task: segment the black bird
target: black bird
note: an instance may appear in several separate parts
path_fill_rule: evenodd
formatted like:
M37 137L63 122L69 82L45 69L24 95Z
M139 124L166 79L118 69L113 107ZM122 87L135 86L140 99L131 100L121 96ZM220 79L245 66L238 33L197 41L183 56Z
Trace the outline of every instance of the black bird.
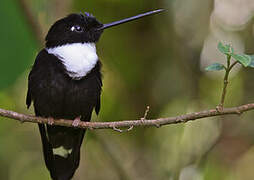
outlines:
M93 109L98 114L100 110L100 98L102 85L101 72L101 63L96 53L96 48L95 44L99 39L104 29L143 17L164 11L161 9L152 11L122 20L107 24L102 24L94 17L88 13L82 14L71 14L66 17L55 22L50 29L46 37L46 47L40 51L36 58L28 79L28 89L26 101L28 109L33 101L36 116L48 117L54 119L64 118L65 119L73 119L73 126L76 126L80 121L90 121ZM53 180L70 180L74 174L79 165L80 157L80 147L86 130L82 129L50 125L38 124L42 142L44 158L46 166Z

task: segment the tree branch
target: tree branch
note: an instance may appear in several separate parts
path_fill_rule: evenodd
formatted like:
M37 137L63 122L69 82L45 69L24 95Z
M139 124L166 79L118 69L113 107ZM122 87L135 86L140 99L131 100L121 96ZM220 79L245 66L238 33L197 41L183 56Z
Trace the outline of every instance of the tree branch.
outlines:
M186 114L178 116L172 117L153 119L147 120L142 118L139 120L128 120L124 121L106 122L83 122L82 120L76 128L92 129L111 129L116 130L119 132L124 132L118 128L128 128L129 131L134 127L141 126L145 127L146 126L153 126L158 127L171 124L184 123L193 120L209 117L219 116L224 115L236 114L240 115L244 112L249 111L254 109L254 103L250 103L252 104L247 104L236 107L224 108L220 111L216 109L205 110L203 111ZM22 114L12 111L0 109L0 116L1 116L17 120L21 122L25 122L38 123L48 124L52 123L52 118L45 118ZM72 127L73 120L58 119L60 120L54 120L53 125L57 125L61 126Z

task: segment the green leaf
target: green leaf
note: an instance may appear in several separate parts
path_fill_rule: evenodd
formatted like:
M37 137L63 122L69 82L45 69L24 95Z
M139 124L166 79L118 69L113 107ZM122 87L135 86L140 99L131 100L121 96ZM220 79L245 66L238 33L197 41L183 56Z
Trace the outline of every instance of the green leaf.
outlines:
M215 63L213 64L212 64L205 68L206 71L219 71L223 69L226 69L224 65L219 63Z
M254 55L249 55L251 58L251 63L247 66L253 68L254 68Z
M234 50L232 46L230 46L230 52L233 53L234 53Z
M230 47L231 49L230 45L223 45L220 41L218 44L218 48L220 52L224 54L229 55L230 51Z
M241 54L236 54L232 53L231 55L233 58L244 66L247 67L251 62L251 57L248 55L244 54L240 55Z

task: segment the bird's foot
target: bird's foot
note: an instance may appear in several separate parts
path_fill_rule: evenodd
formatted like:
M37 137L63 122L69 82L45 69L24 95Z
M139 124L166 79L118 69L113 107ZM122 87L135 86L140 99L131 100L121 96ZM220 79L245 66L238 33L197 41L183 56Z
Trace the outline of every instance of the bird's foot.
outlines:
M73 120L72 125L72 126L77 127L79 124L81 120L80 121L81 117L80 115L79 117L77 117Z
M51 117L48 118L48 123L49 125L53 125L54 123L54 119Z

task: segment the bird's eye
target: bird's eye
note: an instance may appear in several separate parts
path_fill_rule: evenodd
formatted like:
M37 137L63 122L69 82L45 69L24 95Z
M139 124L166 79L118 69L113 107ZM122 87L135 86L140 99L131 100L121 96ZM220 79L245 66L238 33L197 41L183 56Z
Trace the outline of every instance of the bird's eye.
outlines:
M82 28L80 26L76 25L71 27L71 31L82 32Z

